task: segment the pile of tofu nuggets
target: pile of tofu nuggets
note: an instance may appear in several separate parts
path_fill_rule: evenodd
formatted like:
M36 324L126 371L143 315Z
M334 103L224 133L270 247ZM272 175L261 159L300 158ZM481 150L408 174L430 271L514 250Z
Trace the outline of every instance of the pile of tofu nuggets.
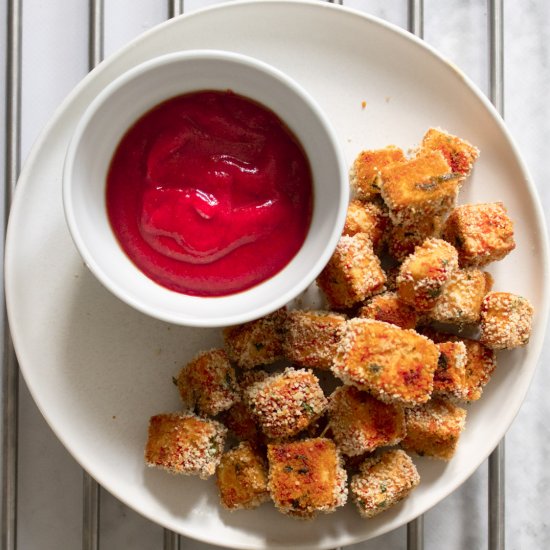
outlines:
M527 299L510 293L492 291L492 276L482 268L503 258L515 248L513 226L502 203L456 205L458 193L467 180L480 151L469 143L440 129L429 129L418 148L408 155L395 146L360 152L349 174L353 193L343 234L333 255L316 282L328 303L325 310L281 309L259 320L224 329L224 348L200 352L174 379L187 411L151 417L145 455L146 463L173 473L216 477L222 505L231 510L255 507L270 499L280 512L298 518L311 518L320 512L328 513L345 504L349 493L362 517L373 517L405 498L419 483L419 475L410 454L448 461L453 456L466 422L466 409L460 406L479 399L496 366L495 351L526 345L529 338L533 309ZM329 393L318 377L333 380ZM475 337L460 337L465 326Z

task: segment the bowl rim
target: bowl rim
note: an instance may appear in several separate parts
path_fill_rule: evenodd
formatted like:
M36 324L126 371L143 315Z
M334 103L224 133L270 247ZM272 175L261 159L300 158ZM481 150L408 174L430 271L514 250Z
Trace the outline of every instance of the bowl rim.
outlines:
M65 220L75 247L87 267L105 288L115 296L138 311L160 320L179 325L201 327L220 327L242 323L257 319L282 307L304 291L317 277L331 257L343 230L350 195L348 171L342 147L332 124L316 100L297 82L284 72L265 62L248 55L218 49L195 49L173 52L154 57L128 70L108 84L90 103L74 129L65 156L62 174L62 201ZM195 317L191 312L185 313L168 311L152 304L113 281L102 265L90 251L80 229L73 205L73 174L76 167L76 154L86 130L98 112L115 92L129 83L157 67L192 60L219 60L241 64L269 75L279 81L309 107L323 128L332 147L338 167L339 179L335 184L338 190L339 201L337 205L336 221L322 252L307 271L307 276L288 287L286 291L260 306L253 305L246 312L206 317ZM166 293L172 293L180 299L183 295L198 304L205 300L222 301L240 295L245 296L248 292L275 278L280 277L289 264L271 277L243 291L221 296L205 297L188 295L174 291L160 285L145 275L128 257L119 244L120 254L125 255L133 266L156 287ZM190 311L196 306L190 303ZM316 204L314 198L313 213ZM289 263L298 255L298 251ZM117 240L113 232L113 240Z

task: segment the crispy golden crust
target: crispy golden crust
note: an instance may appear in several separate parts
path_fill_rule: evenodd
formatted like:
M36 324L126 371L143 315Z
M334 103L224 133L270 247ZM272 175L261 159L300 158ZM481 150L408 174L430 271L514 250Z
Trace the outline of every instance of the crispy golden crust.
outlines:
M390 146L379 150L366 150L361 152L355 160L350 171L350 184L357 198L366 201L372 200L379 196L380 190L380 170L387 165L397 162L401 162L405 160L405 156L402 150L394 146Z
M341 386L334 391L330 398L329 405L329 425L339 450L346 455L360 455L374 450L379 447L394 445L400 441L405 435L404 411L401 405L384 403L352 386Z
M464 342L459 341L453 342L449 341L436 344L440 352L437 368L434 374L434 388L433 392L434 396L438 396L462 400L468 398L468 393L466 385L466 373L467 351Z
M318 512L330 513L340 506L344 505L347 499L347 475L343 467L341 458L333 441L323 438L317 438L291 442L268 445L269 479L268 487L274 504L282 513L304 519L313 517Z
M454 454L461 434L465 426L466 410L461 408L446 400L435 398L427 403L405 410L407 436L401 442L401 446L406 450L422 456L427 456L444 460L450 460Z
M294 310L289 312L286 325L286 337L284 345L284 353L287 359L300 366L326 369L330 368L345 327L345 316L325 311L310 311Z
M282 308L260 319L240 325L225 328L223 332L225 348L230 359L243 368L252 368L257 366L270 364L283 357L282 347L284 336L284 326L286 318L286 308Z
M418 321L418 315L415 309L411 306L401 301L396 292L387 292L373 297L368 303L360 308L358 312L358 316L364 318L368 318L393 324L403 329L414 329Z
M373 249L376 253L380 253L385 242L385 236L387 228L390 222L387 211L377 204L373 203L365 203L359 200L352 200L349 205L343 232L344 235L352 236L358 233L364 233L368 235L372 243Z
M458 269L451 274L447 283L442 290L441 294L433 308L429 313L430 318L439 322L460 325L478 323L480 318L481 304L490 284L490 274L474 268Z
M396 224L412 225L416 221L426 218L443 217L452 209L456 201L462 175L457 173L453 173L443 155L440 151L429 151L424 154L408 161L388 166L381 171L381 196L388 207L391 220Z
M490 292L485 296L481 308L481 332L480 341L489 348L496 349L511 349L526 345L530 336L533 313L533 307L526 298L508 292Z
M199 418L192 414L179 413L159 414L150 418L148 438L145 450L145 461L147 465L161 468L173 473L191 475L199 475L203 480L213 475L222 456L226 433L226 428L220 423L214 420Z
M461 174L465 176L471 172L474 163L480 155L479 149L463 139L457 137L441 129L430 128L424 136L419 154L423 154L427 150L438 150L442 152L451 169L452 172Z
M309 371L303 369L299 370L288 368L282 373L273 375L260 382L251 385L245 392L245 400L265 435L272 439L278 439L291 437L303 430L323 413L328 403L319 384L317 377Z
M378 292L382 289L385 282L385 275L381 267L380 261L373 251L370 239L367 234L359 233L353 236L342 236L330 260L317 279L317 283L325 295L332 308L337 309L343 309L351 307Z
M483 266L491 262L501 260L515 248L513 223L507 214L506 207L500 202L495 203L467 204L456 207L452 212L446 222L442 234L444 239L454 245L458 252L461 267L472 266Z
M403 450L389 450L381 455L372 458L368 458L362 463L359 474L353 476L350 486L351 495L358 508L360 515L366 518L371 518L388 509L402 500L419 484L420 478L414 464L409 456Z
M193 360L183 367L177 378L177 386L183 402L191 409L196 409L201 415L215 416L221 412L228 409L239 400L240 396L235 373L224 350L217 349L199 353Z
M416 247L414 253L407 257L401 266L397 281L398 294L401 300L411 305L418 311L423 312L428 311L434 307L452 273L458 268L458 258L456 250L448 243L440 239L429 238L420 246Z
M243 509L253 509L269 499L269 492L267 488L268 475L265 460L248 442L243 442L223 455L216 471L217 477L217 484L220 494L221 505L230 510Z
M403 330L393 325L375 320L357 318L348 321L345 334L339 347L332 369L333 373L347 384L353 385L372 394L385 402L398 402L408 405L423 403L429 399L433 388L433 377L437 364L439 352L434 343L412 330Z

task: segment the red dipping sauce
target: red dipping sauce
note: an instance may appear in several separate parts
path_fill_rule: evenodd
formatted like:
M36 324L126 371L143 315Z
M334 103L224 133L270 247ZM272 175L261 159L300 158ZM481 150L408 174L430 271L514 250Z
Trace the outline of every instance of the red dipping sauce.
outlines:
M295 136L273 112L252 100L228 91L202 91L176 97L159 105L140 118L123 137L114 154L108 174L106 196L108 216L114 232L124 251L139 269L160 285L181 293L200 296L221 296L243 291L273 276L287 265L303 244L311 221L313 197L310 165L303 149Z

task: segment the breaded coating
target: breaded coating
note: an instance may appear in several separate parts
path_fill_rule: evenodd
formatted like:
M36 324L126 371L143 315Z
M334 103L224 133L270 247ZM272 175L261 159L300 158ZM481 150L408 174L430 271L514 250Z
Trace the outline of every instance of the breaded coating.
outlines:
M427 238L434 237L439 237L443 224L443 220L438 217L426 217L411 224L393 225L389 225L387 237L388 253L400 263L408 256L413 253L416 247L421 245Z
M204 479L214 474L222 456L227 430L222 424L214 420L201 418L189 413L172 413L170 414L159 414L151 417L149 425L148 436L145 452L145 461L148 466L155 466L176 474L197 475Z
M360 467L360 473L352 477L350 488L351 495L362 517L371 518L388 509L408 496L413 489L420 483L420 477L412 460L403 450L394 449L372 458L367 458Z
M344 455L360 455L374 450L378 447L396 445L405 435L405 422L403 409L402 405L384 403L352 386L341 386L334 391L329 400L329 425L338 448Z
M481 309L481 331L480 340L483 344L492 349L511 349L526 345L529 340L534 309L528 300L521 296L505 292L490 292L484 297Z
M325 369L330 368L345 327L345 317L339 314L325 311L311 311L293 310L288 313L286 326L287 330L284 348L284 353L287 359L300 366Z
M347 476L339 453L333 441L325 438L315 438L291 442L268 445L269 479L268 487L273 501L278 510L285 514L304 519L311 518L319 512L330 513L347 502Z
M456 207L452 212L446 222L442 234L443 238L453 244L458 251L460 266L483 266L489 263L503 258L515 248L513 223L507 214L506 207L500 202L493 203L467 204Z
M337 309L349 308L375 294L383 288L385 281L385 274L381 267L380 260L373 251L370 239L365 233L359 233L353 236L342 236L330 260L317 279L317 283L325 295L332 308Z
M448 341L436 344L440 352L438 362L438 366L434 374L434 382L433 395L453 399L467 399L468 395L466 384L466 375L467 351L464 342L460 341Z
M491 288L492 284L492 278L489 273L473 268L455 270L451 275L435 305L429 312L430 318L438 322L458 325L478 323L480 318L481 304L484 297Z
M183 402L191 409L196 410L202 415L215 416L221 412L228 409L240 399L240 395L235 373L224 350L216 349L199 353L193 360L183 367L177 378L177 386Z
M252 368L257 366L270 364L282 358L283 354L284 327L286 319L286 308L282 308L257 320L240 325L225 328L223 332L225 348L230 359L243 368Z
M433 387L433 377L437 366L439 351L432 341L412 330L404 330L388 323L367 319L356 318L347 322L346 331L339 347L332 369L333 373L345 383L369 392L379 399L386 402L397 402L410 405L426 402L430 398Z
M402 150L394 146L389 146L383 149L362 151L356 158L350 171L350 185L357 198L364 201L369 201L374 199L380 195L380 170L386 166L396 162L402 162L406 160L405 156Z
M358 316L364 318L368 318L393 324L403 329L414 329L418 321L418 315L415 309L411 306L401 301L396 292L386 292L373 297L366 305L360 308L358 312Z
M433 151L438 150L442 152L450 167L453 173L459 173L465 176L471 172L474 163L478 158L480 153L479 149L463 139L457 137L441 129L430 128L424 136L419 154L423 154L427 150Z
M352 236L358 233L364 233L368 235L372 243L373 249L377 254L381 253L385 240L386 231L390 223L387 211L377 204L373 203L365 203L359 200L352 200L349 204L345 223L343 231L344 235Z
M303 430L322 414L327 406L328 402L320 386L317 377L310 371L303 369L297 370L290 367L281 373L270 376L264 380L251 385L245 392L245 401L259 424L263 432L268 438L277 439L292 437Z
M466 410L457 406L450 401L439 398L435 398L425 404L405 410L407 436L401 442L401 446L407 451L420 455L446 460L450 460L454 454L461 434L465 426Z
M263 457L247 442L241 442L238 447L234 448L223 454L216 471L221 504L226 508L230 510L255 508L269 499L269 492L267 486L268 479L266 463Z
M381 171L381 196L388 207L391 220L396 224L412 225L416 221L426 218L443 217L454 207L462 178L461 174L453 173L441 151L429 151L408 161L388 166Z
M457 252L452 245L440 239L429 238L420 246L416 247L414 253L407 257L401 266L397 281L399 297L402 301L411 305L419 312L428 311L434 307L452 273L458 268L458 259Z

